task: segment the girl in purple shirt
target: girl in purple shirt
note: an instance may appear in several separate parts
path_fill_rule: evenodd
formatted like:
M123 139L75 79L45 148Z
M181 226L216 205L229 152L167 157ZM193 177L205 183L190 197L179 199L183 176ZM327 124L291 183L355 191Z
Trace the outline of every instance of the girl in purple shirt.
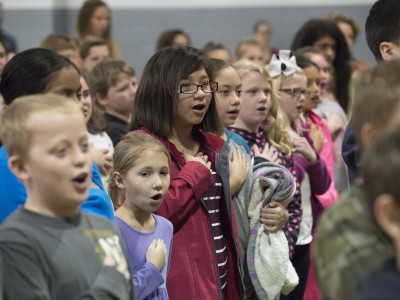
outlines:
M285 116L285 127L291 131L291 142L294 167L295 174L298 181L301 185L301 196L302 218L298 224L300 227L292 260L293 265L299 277L299 284L288 296L281 296L281 300L303 299L309 271L313 224L315 224L317 215L321 210L321 204L315 196L325 193L331 183L330 176L324 162L319 156L309 135L309 131L303 129L300 121L304 108L305 100L310 94L307 84L307 78L304 71L297 66L296 59L289 50L279 50L279 56L274 55L268 67L268 71L272 79L272 93L274 96Z
M124 137L115 148L114 163L109 187L110 197L118 203L121 198L125 199L122 205L115 212L115 222L121 233L127 252L137 299L168 299L166 283L172 245L173 227L170 221L162 217L153 214L160 206L169 187L170 183L169 167L170 161L170 155L162 144L149 135L142 133L130 133Z

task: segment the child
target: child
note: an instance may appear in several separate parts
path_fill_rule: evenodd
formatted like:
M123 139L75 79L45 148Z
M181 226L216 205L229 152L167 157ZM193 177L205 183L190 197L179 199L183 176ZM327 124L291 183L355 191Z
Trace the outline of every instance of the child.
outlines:
M265 64L264 57L263 49L260 43L259 42L253 39L243 39L238 42L236 46L236 56L235 60L237 61L242 59L246 59L251 61L255 63L256 64L261 65Z
M44 38L40 44L39 48L47 49L55 52L62 56L69 58L76 66L76 67L80 69L82 63L80 55L80 49L78 43L72 39L68 37L61 35L55 34L51 34Z
M314 207L318 207L319 202L316 199L316 195L324 193L329 186L330 182L330 178L323 160L320 160L316 152L312 147L312 141L308 136L308 132L303 133L299 125L301 113L307 92L307 79L303 70L298 67L295 59L288 50L281 50L278 56L274 55L268 68L268 72L272 78L273 97L280 107L285 117L285 122L282 127L289 131L291 136L290 144L293 150L293 160L296 177L301 188L302 219L297 225L299 228L299 232L292 261L299 277L299 285L287 296L282 296L283 299L302 299L306 285L309 267L310 253L310 244L312 240L312 232Z
M81 42L88 37L94 37L104 39L109 49L110 54L109 56L115 59L120 59L120 51L118 46L113 38L112 33L111 10L105 2L101 0L86 0L83 4L78 13L76 23L76 27L77 39Z
M169 187L170 181L169 168L170 156L166 148L151 136L141 133L131 133L122 138L115 150L114 163L109 188L109 193L117 202L122 193L125 199L124 204L117 209L115 223L120 230L127 249L137 299L169 299L166 287L172 243L173 229L171 222L160 216L153 214L160 207Z
M96 64L105 59L110 57L110 51L106 41L100 38L88 37L81 41L80 48L80 55L82 62L82 69L87 70L91 70Z
M297 32L292 42L291 50L295 51L300 48L310 46L320 49L332 69L332 86L328 88L330 91L346 113L348 113L350 108L350 100L349 85L351 76L350 53L345 39L342 33L335 23L332 21L324 19L310 19L302 25L302 26Z
M217 91L217 84L210 80L210 73L206 66L206 60L201 51L191 47L167 47L154 54L145 67L136 97L131 128L152 135L164 144L171 154L171 184L163 202L156 213L170 220L174 226L173 247L167 285L170 297L174 299L243 299L243 287L240 268L236 224L231 197L240 187L246 176L245 168L236 168L236 160L245 159L240 155L234 155L232 161L229 147L222 139L209 133L220 132L220 124L213 92ZM239 178L234 182L230 182L233 176Z
M321 203L325 208L337 201L338 195L334 185L334 162L333 143L329 129L326 123L318 114L314 112L319 102L320 92L320 74L318 66L304 56L298 56L296 58L298 66L303 69L307 79L307 92L303 108L303 117L302 124L303 130L308 131L314 146L325 163L328 169L331 180L331 184L328 190L322 195L318 195L317 197Z
M210 59L220 59L225 61L229 63L232 59L231 55L229 51L226 46L225 47L222 43L208 42L203 46L202 50L205 56Z
M396 60L400 58L400 46L398 42L400 38L400 23L397 21L400 14L400 7L396 0L378 0L371 6L365 25L365 31L367 44L377 62L384 61ZM353 131L352 120L350 120L344 137L342 148L342 154L348 168L348 172L350 184L357 178L360 164L361 154L361 146L357 142Z
M260 44L262 46L264 55L264 62L267 63L270 61L273 54L277 53L277 49L271 47L270 43L272 36L273 30L272 25L269 21L261 19L255 22L252 28L253 36Z
M0 91L4 99L6 106L10 105L16 98L25 95L29 95L43 93L54 93L66 96L71 99L77 102L81 99L80 71L66 58L61 56L54 52L46 49L35 48L23 51L14 56L12 61L8 62L3 72L0 84ZM0 147L0 193L1 197L0 206L0 223L20 205L24 204L26 199L26 189L10 170L7 163L8 159L8 155L4 147ZM114 216L114 213L111 201L104 189L100 176L99 170L96 164L93 164L92 182L89 194L89 198L82 205L82 210L99 214L112 220ZM31 61L35 61L34 65Z
M242 88L241 99L241 109L238 117L233 125L228 129L243 137L252 151L252 154L256 157L261 154L271 162L275 163L279 162L283 166L292 172L293 161L290 155L286 155L290 150L283 141L280 129L279 120L277 122L276 113L277 105L271 99L271 86L268 74L263 68L249 61L241 61L234 64L241 77ZM260 218L265 218L273 216L265 225L266 232L274 233L278 231L288 222L285 232L289 243L290 256L293 254L295 242L297 238L299 218L301 219L301 213L299 188L297 188L293 201L288 206L289 213L283 205L277 202L272 201L268 208L264 208ZM270 124L267 129L262 128L266 119L268 119ZM268 137L273 136L279 143L273 143ZM255 164L257 164L257 158L255 158Z
M216 92L216 99L218 114L222 124L221 132L216 134L226 141L232 140L237 144L242 146L247 153L250 153L250 149L244 139L239 135L227 129L227 127L233 125L236 119L239 115L240 108L241 82L240 76L234 67L224 60L216 59L209 59L208 66L215 81L218 82L218 89Z
M331 134L334 149L334 159L335 189L340 193L348 188L348 179L346 166L343 160L341 151L344 134L347 124L347 118L345 112L337 102L332 99L329 99L327 93L327 86L329 86L330 80L329 66L321 51L312 47L299 48L295 53L295 57L304 56L319 67L320 71L320 100L315 110L314 111L325 120Z
M2 113L0 124L0 137L9 155L9 166L13 173L25 185L27 192L26 203L3 223L0 230L0 254L3 260L4 284L5 299L90 299L98 297L102 299L133 299L130 287L130 275L119 235L113 224L103 218L80 211L80 206L87 198L90 185L91 159L85 122L79 105L68 98L52 94L23 97L16 100Z
M395 128L386 133L376 140L364 154L361 173L364 181L364 190L367 198L366 205L368 209L381 231L391 240L394 250L394 256L388 258L382 266L368 275L359 286L357 296L354 298L358 300L377 299L397 299L398 295L400 280L400 229L399 225L400 215L400 191L398 182L394 179L398 176L400 169L400 126L397 124Z
M101 111L93 102L86 78L88 76L83 73L80 79L81 85L81 91L80 91L83 114L86 122L89 135L89 142L90 142L94 159L99 168L103 181L108 177L112 164L112 156L114 152L114 146L109 136L105 131L107 128L107 123Z
M238 117L230 129L245 138L248 144L253 151L255 157L253 169L251 199L253 199L259 185L256 187L258 176L263 173L267 174L270 170L270 165L263 164L264 160L275 162L280 162L289 172L293 172L293 161L291 155L287 155L291 150L287 142L288 136L282 128L282 117L277 103L271 97L271 86L269 76L263 68L249 61L242 61L235 64L240 75L242 84L241 103L243 104ZM289 265L289 256L293 255L295 243L297 238L299 218L301 218L301 213L299 188L295 184L293 189L296 193L293 203L291 197L283 204L277 201L272 201L265 207L261 208L260 221L264 226L265 233L275 233L280 232L285 224L285 235L282 234L287 240L285 245L278 247L280 256L285 259L280 260L281 266L273 270L274 276ZM281 281L277 279L275 292L267 291L267 297L276 297L276 293L280 293L282 288L287 292ZM265 298L263 294L258 291L257 284L252 280L258 297ZM288 272L283 276L278 275L279 278L283 278L290 273L295 274L294 269L290 268L293 272ZM286 283L293 283L290 274ZM260 283L268 285L261 279ZM246 206L246 212L251 209ZM250 238L248 234L246 244ZM267 170L262 170L263 165ZM290 201L288 209L286 207ZM282 235L280 233L274 236Z
M106 59L95 66L88 74L88 83L96 104L100 106L105 111L104 116L109 125L107 132L113 142L114 148L123 135L127 134L127 126L131 116L133 104L136 95L137 83L134 71L132 67L122 60Z
M173 29L168 29L160 33L160 34L157 39L155 49L156 52L166 47L173 46L191 46L191 41L190 36L186 32L181 29L177 28Z
M393 248L376 224L370 213L363 188L364 183L356 181L350 188L348 192L342 194L339 200L322 215L317 228L315 238L315 259L319 285L324 299L353 299L357 287L361 280L371 271L381 266L383 262L393 255ZM399 125L400 105L400 61L393 60L380 63L367 69L362 73L356 86L352 121L355 136L358 144L362 146L362 150L367 149L378 136L395 124ZM392 13L395 1L385 1L377 1L385 6L388 12ZM384 18L385 13L380 11L379 16Z

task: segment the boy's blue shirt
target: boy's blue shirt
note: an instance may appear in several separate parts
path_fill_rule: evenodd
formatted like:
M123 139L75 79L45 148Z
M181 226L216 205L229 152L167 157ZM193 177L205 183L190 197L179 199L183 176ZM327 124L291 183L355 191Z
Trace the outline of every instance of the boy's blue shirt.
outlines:
M23 185L10 170L8 167L8 155L3 145L0 148L0 224L13 212L21 205L25 203L27 195L25 187ZM99 170L96 164L93 161L92 170L92 180L100 189L90 189L88 199L81 206L82 210L88 213L94 213L109 219L113 221L114 217L114 212L111 200L106 192L102 183Z

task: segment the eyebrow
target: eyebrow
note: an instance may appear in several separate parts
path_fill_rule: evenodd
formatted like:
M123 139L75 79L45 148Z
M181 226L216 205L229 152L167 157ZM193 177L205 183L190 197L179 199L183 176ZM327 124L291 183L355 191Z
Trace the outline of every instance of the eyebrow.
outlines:
M208 79L210 82L209 77L208 75L204 75L200 77L199 80L199 81L203 81L204 79ZM189 81L193 82L193 79L190 75L187 79L181 80L184 81Z
M221 84L223 85L219 85L219 87L227 87L228 88L233 87L240 88L243 86L241 84L236 86L232 85L234 86L226 84Z

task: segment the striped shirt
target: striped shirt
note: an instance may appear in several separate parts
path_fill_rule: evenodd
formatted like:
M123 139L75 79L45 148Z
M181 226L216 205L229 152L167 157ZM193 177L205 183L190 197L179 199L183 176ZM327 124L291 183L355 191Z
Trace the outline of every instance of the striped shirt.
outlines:
M212 187L206 192L202 198L208 211L212 234L214 247L216 253L217 263L217 269L219 274L222 293L224 294L226 289L227 277L227 272L228 270L227 265L228 257L227 252L226 245L221 224L220 204L223 199L223 192L222 183L220 178L215 171L212 170L212 175L214 183Z

